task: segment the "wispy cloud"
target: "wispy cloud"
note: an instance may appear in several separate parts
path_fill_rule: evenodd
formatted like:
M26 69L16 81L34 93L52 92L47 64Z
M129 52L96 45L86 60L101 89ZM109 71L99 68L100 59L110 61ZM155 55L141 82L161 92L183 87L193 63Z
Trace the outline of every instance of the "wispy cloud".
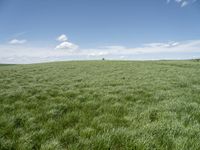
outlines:
M170 0L166 0L168 4L169 2L170 4Z
M180 7L184 7L188 5L196 2L198 0L166 0L166 1L168 4L172 1L176 2L179 6L180 4Z
M200 40L192 40L188 41L183 41L175 42L175 41L159 43L148 43L143 45L139 47L135 47L115 46L117 45L111 46L106 46L98 48L94 48L84 49L79 48L73 49L73 47L70 49L69 47L72 45L66 43L67 46L64 45L63 48L58 48L58 49L47 47L48 48L28 47L21 45L17 46L11 45L0 45L0 63L33 63L53 61L68 60L85 60L106 58L107 59L114 59L121 60L119 59L132 60L136 60L141 59L139 60L150 59L178 59L179 57L184 58L192 58L193 54L197 54L196 57L200 57ZM66 51L66 47L68 48Z
M12 35L13 38L17 38L22 36L26 34L28 32L22 31L24 32L20 32L13 34L15 35Z
M27 40L22 39L24 40L12 39L12 40L8 42L11 44L23 44L27 42Z
M186 1L185 1L181 3L181 7L184 7L188 5L189 3Z

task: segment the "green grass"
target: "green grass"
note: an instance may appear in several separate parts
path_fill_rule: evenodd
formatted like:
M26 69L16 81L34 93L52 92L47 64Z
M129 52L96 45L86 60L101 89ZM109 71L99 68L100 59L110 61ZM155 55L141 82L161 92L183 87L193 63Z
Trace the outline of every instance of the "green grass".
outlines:
M161 150L196 150L200 149L200 62L194 61L151 61L147 62L117 61L81 61L79 62L62 62L41 64L25 65L4 65L0 66L0 150L35 150L39 149L44 150L66 149L73 150L126 150Z

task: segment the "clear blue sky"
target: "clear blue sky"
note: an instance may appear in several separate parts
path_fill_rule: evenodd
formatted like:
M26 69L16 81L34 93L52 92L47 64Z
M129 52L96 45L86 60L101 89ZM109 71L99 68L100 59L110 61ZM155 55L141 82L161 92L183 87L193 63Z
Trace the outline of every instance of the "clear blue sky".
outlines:
M200 38L200 0L173 0L169 1L165 0L0 0L0 44L4 44L10 40L15 39L24 39L27 41L26 45L43 46L52 46L58 42L54 39L64 33L69 39L71 41L83 49L92 48L110 45L122 45L126 47L138 47L144 44L148 43L176 41L199 40Z

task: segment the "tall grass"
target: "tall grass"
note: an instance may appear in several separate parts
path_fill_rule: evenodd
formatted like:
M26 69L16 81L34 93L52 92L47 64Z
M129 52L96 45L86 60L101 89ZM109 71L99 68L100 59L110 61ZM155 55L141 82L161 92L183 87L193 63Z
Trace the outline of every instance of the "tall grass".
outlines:
M44 150L65 149L75 149L86 150L90 149L101 150L123 150L127 149L140 150L148 150L157 149L170 150L174 149L179 150L200 150L200 62L192 61L151 61L147 62L111 61L87 61L85 62L63 62L28 65L0 65L0 149L5 150L10 149L25 150L40 149Z

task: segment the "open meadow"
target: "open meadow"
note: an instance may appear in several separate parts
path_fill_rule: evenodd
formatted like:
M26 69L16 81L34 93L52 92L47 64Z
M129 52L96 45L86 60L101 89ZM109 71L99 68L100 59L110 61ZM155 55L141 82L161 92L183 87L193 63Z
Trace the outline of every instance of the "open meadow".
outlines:
M60 150L64 149L75 150L132 150L196 150L200 149L200 62L196 61L77 61L71 62L60 62L39 64L23 65L0 65L0 149L3 150Z

